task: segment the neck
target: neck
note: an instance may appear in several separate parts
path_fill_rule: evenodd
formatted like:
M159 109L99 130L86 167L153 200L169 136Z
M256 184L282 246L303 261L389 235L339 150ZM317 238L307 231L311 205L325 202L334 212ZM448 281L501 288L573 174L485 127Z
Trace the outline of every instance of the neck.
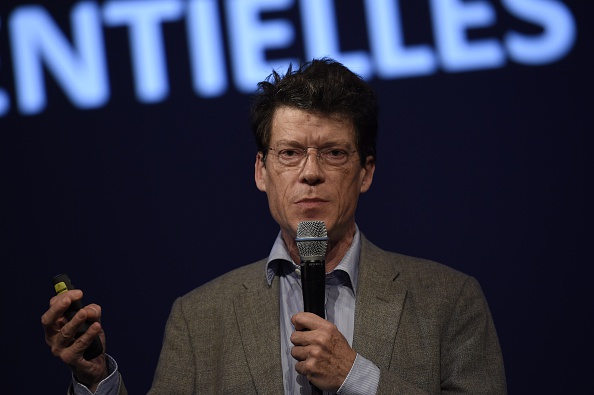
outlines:
M335 269L351 246L355 235L355 225L350 229L338 240L330 239L327 247L325 261L326 269L326 273L328 273ZM299 263L301 259L300 257L295 238L282 231L282 237L294 262Z

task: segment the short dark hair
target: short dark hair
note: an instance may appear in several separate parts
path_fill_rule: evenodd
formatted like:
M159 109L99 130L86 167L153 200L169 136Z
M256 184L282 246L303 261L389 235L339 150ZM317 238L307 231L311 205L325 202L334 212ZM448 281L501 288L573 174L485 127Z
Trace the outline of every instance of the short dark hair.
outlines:
M359 76L340 63L330 58L321 58L304 63L295 71L290 64L284 76L274 71L263 81L258 84L258 89L252 100L251 115L251 124L258 150L266 155L270 141L273 116L277 108L285 106L327 116L341 116L352 121L355 131L355 139L362 167L367 156L376 157L376 147L378 124L378 110L375 94L371 87Z

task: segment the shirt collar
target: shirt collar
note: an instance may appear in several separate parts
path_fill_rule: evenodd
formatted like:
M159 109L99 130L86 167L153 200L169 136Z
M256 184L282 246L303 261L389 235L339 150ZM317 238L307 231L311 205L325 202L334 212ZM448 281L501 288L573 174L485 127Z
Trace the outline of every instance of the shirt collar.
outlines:
M356 225L356 229L352 244L340 262L334 270L326 275L327 282L330 284L337 279L344 278L343 272L348 277L344 283L351 288L354 294L356 294L358 275L359 260L361 247L360 234L358 227ZM266 278L270 286L275 276L281 276L294 273L297 264L293 261L283 240L280 232L279 232L269 255L266 267Z

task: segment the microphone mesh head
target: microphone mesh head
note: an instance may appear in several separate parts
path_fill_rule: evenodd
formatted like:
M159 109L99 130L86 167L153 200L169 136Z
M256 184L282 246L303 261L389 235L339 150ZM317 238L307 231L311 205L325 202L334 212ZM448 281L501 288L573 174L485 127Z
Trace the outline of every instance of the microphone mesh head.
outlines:
M303 221L298 224L296 243L301 257L325 257L328 240L326 227L324 221ZM309 239L315 239L313 240L307 240Z

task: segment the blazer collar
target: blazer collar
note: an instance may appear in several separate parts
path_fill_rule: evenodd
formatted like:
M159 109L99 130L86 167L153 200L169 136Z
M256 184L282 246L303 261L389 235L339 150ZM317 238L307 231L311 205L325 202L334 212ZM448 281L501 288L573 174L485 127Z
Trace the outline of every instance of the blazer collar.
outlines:
M265 267L266 261L261 261L261 271L253 271L254 275L250 278L246 278L242 285L246 289L239 293L234 302L235 313L248 364L257 393L283 393L284 389L281 362L279 296L279 281L273 281L271 285L267 284L265 276Z
M392 255L378 248L362 236L362 246L359 270L359 290L356 301L355 322L353 348L363 356L372 361L381 369L387 369L390 364L392 351L402 312L407 289L405 283L399 279L399 271Z

